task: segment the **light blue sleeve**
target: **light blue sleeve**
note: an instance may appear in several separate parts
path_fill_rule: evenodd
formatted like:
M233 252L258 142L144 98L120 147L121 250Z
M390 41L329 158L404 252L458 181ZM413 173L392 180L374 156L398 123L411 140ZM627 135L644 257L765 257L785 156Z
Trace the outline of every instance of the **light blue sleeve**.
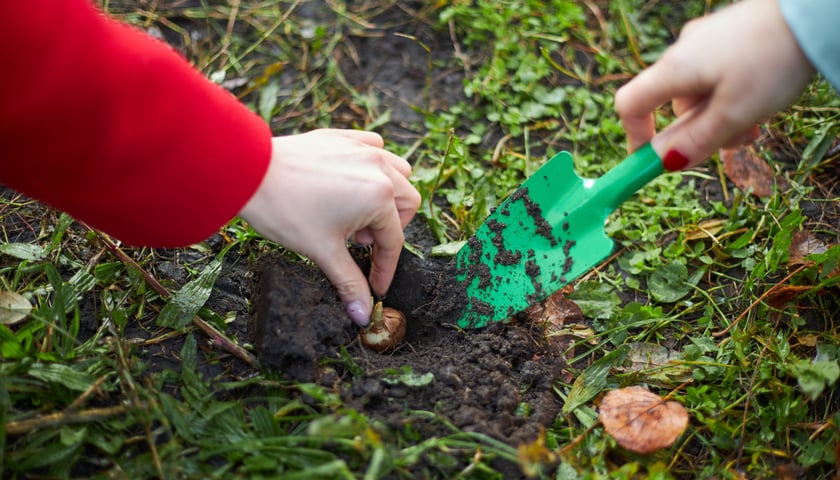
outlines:
M840 0L778 0L783 15L785 19L805 54L817 70L834 86L835 90L840 91Z

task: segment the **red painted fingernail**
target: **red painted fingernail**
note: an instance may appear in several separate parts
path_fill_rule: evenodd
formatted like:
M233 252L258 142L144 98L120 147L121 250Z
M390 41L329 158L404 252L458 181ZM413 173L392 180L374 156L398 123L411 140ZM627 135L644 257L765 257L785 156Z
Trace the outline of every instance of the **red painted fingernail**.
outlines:
M662 161L664 168L670 171L676 171L681 170L687 166L690 160L684 155L678 151L672 149L666 153Z

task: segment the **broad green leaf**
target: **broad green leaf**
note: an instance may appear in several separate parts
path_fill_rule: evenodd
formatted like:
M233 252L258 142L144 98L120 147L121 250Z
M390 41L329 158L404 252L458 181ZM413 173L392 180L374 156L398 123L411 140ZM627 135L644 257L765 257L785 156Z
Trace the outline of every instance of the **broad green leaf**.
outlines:
M271 81L261 90L257 105L257 108L260 115L266 122L270 121L274 110L277 104L279 91L280 91L280 85L278 81L274 80Z
M206 302L212 291L213 286L221 271L223 253L220 256L209 263L196 278L185 285L162 310L157 320L158 325L176 329L181 329L187 326L200 309Z
M688 282L688 271L685 265L677 262L667 264L658 266L648 279L648 289L651 295L658 301L664 303L673 303L679 300L692 291L692 287Z
M585 317L592 319L599 319L606 320L614 317L617 313L621 302L618 296L609 285L596 282L585 282L578 285L576 291L566 296L575 302L581 309Z
M40 260L45 256L46 252L41 246L27 243L9 243L7 244L0 244L0 254L14 257L23 260L35 261Z
M602 391L607 385L607 378L612 368L616 367L624 361L630 350L629 345L622 345L622 346L598 360L586 369L575 381L572 386L562 409L564 414L569 414L582 405L588 402Z
M466 241L455 241L441 244L432 247L431 251L431 255L435 257L450 257L455 256L466 243Z
M34 363L29 367L28 374L33 377L48 383L59 384L71 390L78 391L84 391L90 388L96 380L94 377L84 372L78 371L67 365L55 363Z
M835 360L818 360L814 361L802 360L798 360L789 366L790 373L796 378L801 389L813 399L819 397L825 388L833 386L840 377L840 364Z
M424 374L419 374L412 371L407 371L398 375L383 377L382 381L391 385L402 384L409 387L422 387L431 384L434 380L434 375L431 371Z

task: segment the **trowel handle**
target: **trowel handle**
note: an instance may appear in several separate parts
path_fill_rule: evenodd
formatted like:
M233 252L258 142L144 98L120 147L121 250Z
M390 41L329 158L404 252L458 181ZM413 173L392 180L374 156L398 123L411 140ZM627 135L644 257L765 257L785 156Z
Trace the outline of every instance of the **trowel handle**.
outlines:
M601 198L604 206L608 209L609 214L641 188L663 173L664 169L661 159L649 143L641 147L612 169L601 177L594 181L593 187L593 194Z

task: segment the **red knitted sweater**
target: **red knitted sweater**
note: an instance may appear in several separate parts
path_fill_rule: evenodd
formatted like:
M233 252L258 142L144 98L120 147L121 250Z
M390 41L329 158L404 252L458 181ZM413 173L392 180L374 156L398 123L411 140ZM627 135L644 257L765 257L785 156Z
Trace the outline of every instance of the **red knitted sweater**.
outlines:
M271 134L267 125L226 91L208 81L169 46L136 29L109 19L85 0L0 1L0 58L4 62L0 80L0 183L41 200L130 244L154 246L182 246L203 240L236 215L255 192L266 172L271 153Z

